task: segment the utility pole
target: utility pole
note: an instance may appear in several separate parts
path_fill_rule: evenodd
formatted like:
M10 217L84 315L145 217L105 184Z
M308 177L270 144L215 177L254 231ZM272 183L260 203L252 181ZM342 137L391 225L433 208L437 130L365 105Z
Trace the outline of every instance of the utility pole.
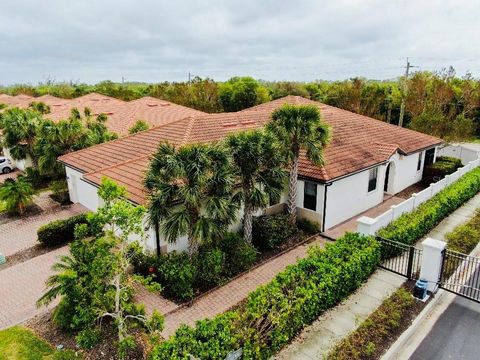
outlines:
M415 67L410 64L408 57L407 56L407 61L405 74L404 78L403 91L401 105L398 126L402 127L403 125L403 121L405 110L405 99L408 89L408 79L410 68Z
M188 72L188 81L189 85L191 81L191 74L192 73Z

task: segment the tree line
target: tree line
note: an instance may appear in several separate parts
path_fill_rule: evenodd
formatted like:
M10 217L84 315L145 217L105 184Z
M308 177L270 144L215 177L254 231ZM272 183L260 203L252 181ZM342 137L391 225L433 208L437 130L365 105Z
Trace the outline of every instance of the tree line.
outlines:
M142 83L115 83L107 80L94 85L67 83L42 83L37 86L21 85L0 88L0 92L13 95L21 93L37 96L48 94L65 98L72 98L95 92L125 100L131 100L146 96L151 96L207 112L237 111L288 95L297 95L394 124L398 124L402 99L405 103L404 126L449 140L467 140L480 135L480 81L469 74L461 77L451 68L437 72L420 71L413 74L405 83L404 78L380 81L357 78L333 82L323 81L305 82L283 81L268 82L254 79L250 77L234 77L224 82L217 82L208 78L204 79L197 77L187 82L165 82L152 84Z

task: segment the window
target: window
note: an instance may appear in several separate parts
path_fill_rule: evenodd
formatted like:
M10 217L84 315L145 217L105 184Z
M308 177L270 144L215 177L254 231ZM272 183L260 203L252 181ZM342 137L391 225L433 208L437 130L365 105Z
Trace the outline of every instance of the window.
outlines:
M424 153L420 152L422 153L419 153L417 165L417 170L418 172L421 168L422 160L422 154Z
M316 211L317 199L317 184L315 183L306 181L305 183L304 190L304 208Z
M378 168L374 168L369 170L369 177L368 188L368 192L370 192L374 191L377 187L377 182Z

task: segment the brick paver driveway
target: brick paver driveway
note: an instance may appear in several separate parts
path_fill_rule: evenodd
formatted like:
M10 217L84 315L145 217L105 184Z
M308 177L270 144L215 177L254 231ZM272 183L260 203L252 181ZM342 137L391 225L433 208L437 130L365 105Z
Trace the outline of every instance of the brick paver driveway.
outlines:
M40 256L31 259L0 271L0 329L15 325L46 311L46 307L36 308L36 301L42 296L45 291L45 282L49 276L53 274L51 268L58 256L67 254L69 250L68 245ZM57 302L50 304L49 308L53 307Z
M80 204L76 204L68 207L57 207L49 209L38 215L21 218L8 221L0 225L0 252L7 256L9 256L17 252L33 246L37 243L37 231L39 227L52 221L60 219L64 219L87 211L87 209ZM42 208L44 207L45 200L39 201Z

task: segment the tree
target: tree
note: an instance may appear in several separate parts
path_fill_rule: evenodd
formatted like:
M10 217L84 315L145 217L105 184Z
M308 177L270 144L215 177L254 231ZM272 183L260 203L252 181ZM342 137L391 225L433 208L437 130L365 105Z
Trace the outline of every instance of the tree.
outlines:
M169 242L176 242L178 237L187 235L189 244L189 254L192 255L197 252L200 243L222 235L234 220L238 206L233 202L231 197L234 178L230 160L224 148L219 145L212 145L198 144L188 145L178 148L166 142L160 144L158 149L151 162L145 181L149 199L149 215L152 225L159 226Z
M148 123L143 120L137 120L133 126L129 129L129 134L133 134L143 131L150 129Z
M130 329L134 326L141 326L149 332L161 330L163 323L163 317L155 311L151 318L147 318L143 307L133 301L134 290L133 285L137 278L130 275L129 270L131 264L132 246L128 244L131 238L143 239L143 220L146 210L141 206L136 206L125 200L125 189L108 179L103 179L98 193L103 202L97 212L88 214L87 219L89 224L77 226L76 231L77 240L71 246L70 255L62 257L60 262L54 265L54 269L58 272L47 280L48 291L38 301L39 305L47 304L57 297L63 296L54 314L54 320L65 328L77 331L92 329L98 319L111 318L117 331L119 346L119 356L123 358L127 349L135 345L134 339L130 334Z
M300 152L302 149L306 150L306 158L315 164L319 166L323 164L323 149L328 144L330 137L329 127L321 121L321 116L318 107L311 105L292 105L286 104L273 112L271 121L267 125L267 129L273 133L279 140L282 145L289 163L289 181L288 202L287 206L292 222L295 223L296 219L296 194L298 175L298 171Z
M270 100L267 89L256 80L250 77L234 77L219 86L219 98L225 112L226 111L239 111Z
M232 156L236 175L241 186L236 195L244 204L243 225L243 233L245 241L250 243L252 239L252 220L253 214L256 210L268 206L270 200L278 200L285 185L286 173L283 168L284 163L280 147L274 136L261 130L254 130L252 131L235 133L229 136L226 140L227 147Z
M37 168L37 159L35 149L37 137L37 133L39 125L43 120L39 112L29 109L10 108L6 110L2 115L0 124L0 128L3 132L3 146L8 148L13 159L18 160L26 159L29 155L31 157L34 167Z
M18 176L16 180L14 179L6 179L3 185L0 186L0 200L5 202L7 211L11 213L16 213L20 215L23 215L28 205L31 204L35 191L32 185L25 176Z
M34 101L30 103L28 108L38 112L39 113L44 115L45 114L49 114L50 112L50 106L46 104L43 102L38 102Z

